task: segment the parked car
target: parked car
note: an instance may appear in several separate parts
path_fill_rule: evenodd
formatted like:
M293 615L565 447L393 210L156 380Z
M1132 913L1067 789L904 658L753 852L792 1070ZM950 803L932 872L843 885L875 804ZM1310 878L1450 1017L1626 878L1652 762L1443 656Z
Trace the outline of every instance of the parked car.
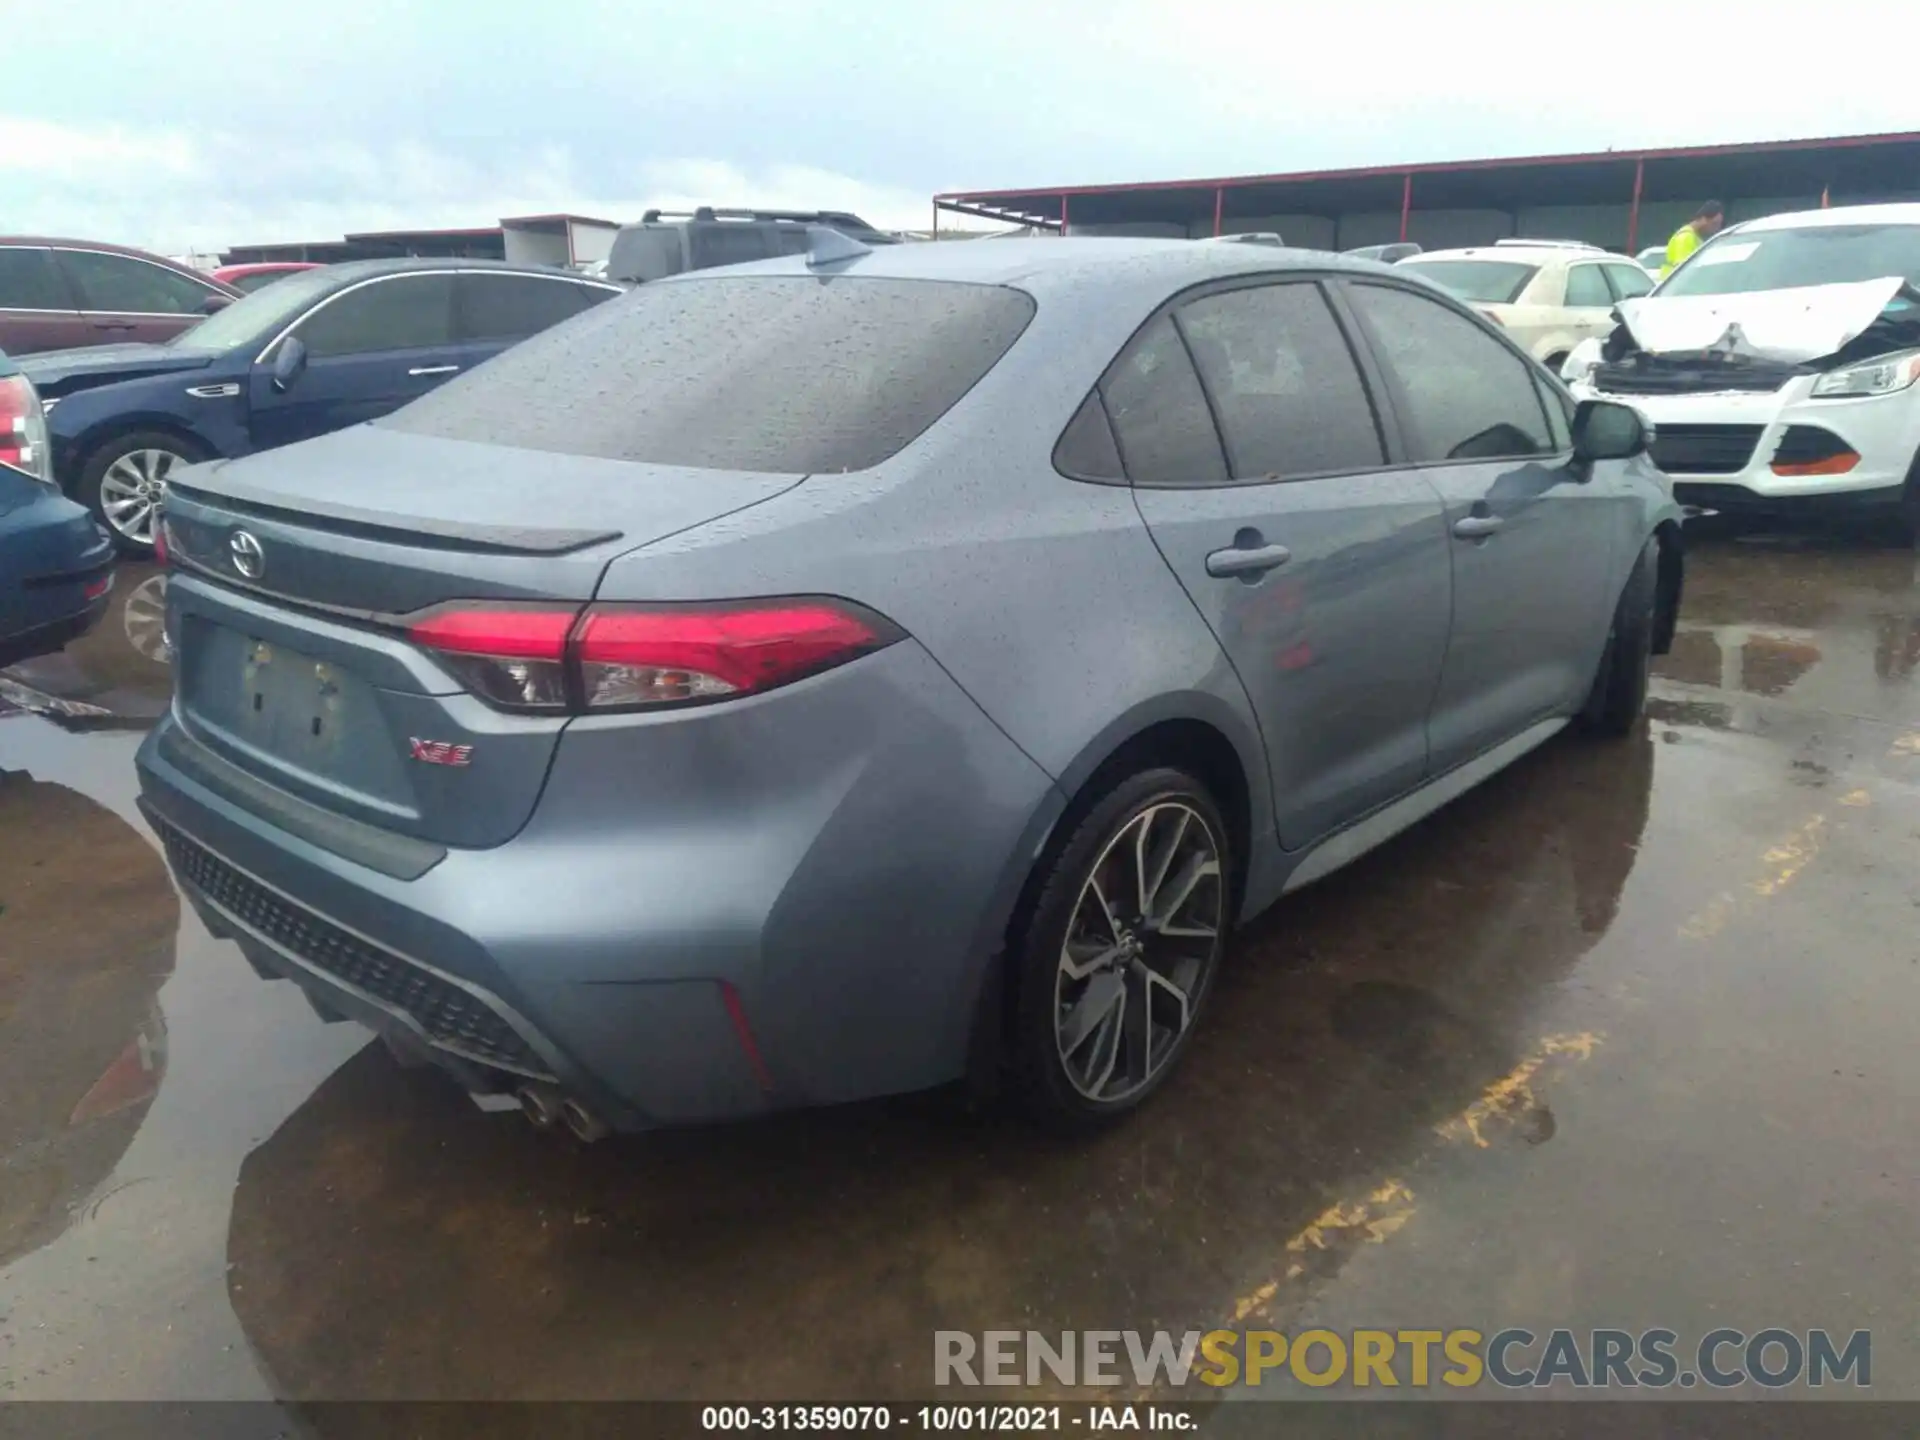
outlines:
M197 271L145 252L95 242L27 237L0 237L0 349L16 357L46 350L132 341L161 342L178 334L239 297L241 292Z
M215 279L244 293L252 292L285 277L321 267L315 264L303 262L261 262L223 266L211 272Z
M1576 242L1513 241L1487 246L1427 252L1400 262L1399 268L1443 286L1501 325L1524 350L1556 372L1579 341L1607 333L1613 326L1613 308L1620 300L1647 294L1654 280L1633 260Z
M44 353L22 362L47 402L55 472L63 488L108 524L123 552L138 554L151 550L153 513L175 467L282 445L381 416L527 336L621 292L618 287L570 273L473 260L412 259L357 262L307 270L237 301L210 321L164 345L133 345Z
M1665 243L1641 249L1634 257L1635 261L1652 276L1658 276L1666 261L1666 248Z
M1393 264L1423 253L1421 245L1413 242L1395 242L1386 244L1358 247L1341 252L1354 258L1371 260L1387 264Z
M0 667L59 650L94 626L106 609L113 573L113 549L107 536L81 507L62 497L51 480L45 425L38 394L10 358L0 353Z
M1679 593L1678 510L1657 486L1635 411L1574 401L1498 330L1431 286L1337 257L1246 244L1060 239L842 249L650 284L550 331L375 424L191 474L174 486L165 515L178 698L139 754L144 803L185 894L266 975L294 978L327 1014L362 1019L461 1077L585 1135L910 1090L1008 1067L1035 1112L1067 1127L1115 1118L1151 1095L1189 1044L1233 925L1380 842L1578 719L1614 735L1633 727Z
M806 252L809 226L826 226L867 246L896 244L901 242L848 212L718 208L705 205L690 212L646 211L640 222L621 227L613 241L604 272L606 278L633 285L691 271Z
M1562 372L1583 394L1618 398L1642 410L1657 426L1653 452L1682 502L1719 511L1776 514L1838 511L1899 516L1920 534L1920 204L1828 208L1769 216L1725 228L1646 297L1621 306L1619 328L1576 349Z

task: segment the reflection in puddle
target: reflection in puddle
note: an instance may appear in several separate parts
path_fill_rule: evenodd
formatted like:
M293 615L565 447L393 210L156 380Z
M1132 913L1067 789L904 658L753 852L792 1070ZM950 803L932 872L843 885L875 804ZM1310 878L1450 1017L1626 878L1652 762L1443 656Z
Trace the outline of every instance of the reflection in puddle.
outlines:
M18 772L0 771L0 1096L0 1266L50 1241L73 1221L77 1207L110 1175L136 1133L165 1071L166 1031L156 999L172 968L179 911L173 888L156 853L124 820L77 792Z
M169 664L172 655L170 641L165 628L165 602L168 579L164 573L149 577L130 589L124 603L122 627L128 643L137 655L158 664Z
M1721 703L1691 700L1680 700L1655 695L1649 698L1646 706L1650 720L1683 726L1695 726L1727 731L1733 727L1733 713L1729 706Z

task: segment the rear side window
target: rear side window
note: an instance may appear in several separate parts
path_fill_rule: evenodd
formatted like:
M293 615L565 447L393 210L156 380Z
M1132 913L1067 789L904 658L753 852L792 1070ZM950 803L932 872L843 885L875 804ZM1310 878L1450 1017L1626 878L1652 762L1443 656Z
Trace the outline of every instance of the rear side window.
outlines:
M1124 472L1103 403L1097 391L1090 394L1069 423L1055 449L1054 462L1057 469L1073 478L1107 481L1124 480Z
M1379 363L1395 378L1407 402L1407 440L1415 460L1427 463L1546 455L1555 449L1532 368L1518 355L1443 304L1411 292L1374 284L1352 285L1352 302L1370 330Z
M611 298L612 292L562 279L525 275L468 273L458 277L462 336L474 340L517 340L536 333L573 316L601 300Z
M322 306L296 330L312 357L319 358L397 350L448 346L454 342L453 304L456 278L450 273L432 273L383 279L346 292Z
M1178 311L1178 320L1217 416L1235 479L1279 479L1377 467L1385 462L1382 443L1356 363L1318 284L1294 283L1231 290L1198 299Z
M1034 314L1034 301L1022 292L999 286L854 277L703 276L643 287L585 315L562 331L539 334L380 422L403 430L528 449L677 466L794 474L859 470L883 462L937 421L1007 352Z
M766 259L775 252L770 245L766 228L758 224L717 223L694 223L691 234L694 268L709 268Z
M1564 304L1569 307L1609 307L1613 302L1613 296L1607 285L1600 264L1586 264L1570 267L1566 273L1566 287Z
M1479 260L1428 260L1417 257L1399 262L1404 268L1439 285L1465 300L1478 303L1515 303L1538 271L1538 266L1519 262Z
M84 310L111 313L199 315L208 296L216 292L177 272L137 258L101 252L66 250L59 253L59 261L79 292Z
M1140 332L1112 366L1100 387L1128 478L1137 484L1202 486L1224 483L1228 477L1219 436L1185 345L1169 316L1161 315Z
M49 251L43 248L0 248L0 308L73 311L76 304L55 264Z

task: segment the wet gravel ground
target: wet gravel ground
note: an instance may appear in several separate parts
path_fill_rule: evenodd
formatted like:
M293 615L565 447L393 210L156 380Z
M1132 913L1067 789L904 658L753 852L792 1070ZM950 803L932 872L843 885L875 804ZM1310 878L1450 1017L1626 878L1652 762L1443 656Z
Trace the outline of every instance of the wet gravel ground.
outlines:
M926 1398L935 1329L1479 1328L1872 1329L1874 1395L1920 1399L1920 909L1920 573L1913 550L1876 539L1698 535L1679 641L1660 667L1649 724L1624 745L1562 738L1346 872L1282 904L1241 937L1185 1071L1135 1123L1068 1144L925 1097L583 1147L475 1106L434 1073L403 1070L358 1027L323 1025L288 985L263 983L179 903L133 801L132 751L168 698L155 575L129 566L103 627L67 654L0 676L0 1397L15 1398Z

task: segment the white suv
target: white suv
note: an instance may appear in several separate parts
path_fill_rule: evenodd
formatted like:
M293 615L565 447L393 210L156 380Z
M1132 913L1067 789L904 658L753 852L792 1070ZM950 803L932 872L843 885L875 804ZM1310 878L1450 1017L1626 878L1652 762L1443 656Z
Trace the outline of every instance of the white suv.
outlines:
M1580 341L1604 336L1614 328L1613 307L1621 300L1648 294L1654 279L1632 259L1576 242L1503 240L1492 246L1426 252L1400 261L1395 270L1414 273L1437 283L1503 326L1525 350L1557 372Z
M1910 523L1920 522L1920 203L1835 208L1770 216L1724 229L1647 297L1621 304L1619 333L1577 347L1561 374L1578 395L1618 398L1639 408L1655 427L1653 454L1683 503L1726 512L1804 512L1811 509L1901 511Z

